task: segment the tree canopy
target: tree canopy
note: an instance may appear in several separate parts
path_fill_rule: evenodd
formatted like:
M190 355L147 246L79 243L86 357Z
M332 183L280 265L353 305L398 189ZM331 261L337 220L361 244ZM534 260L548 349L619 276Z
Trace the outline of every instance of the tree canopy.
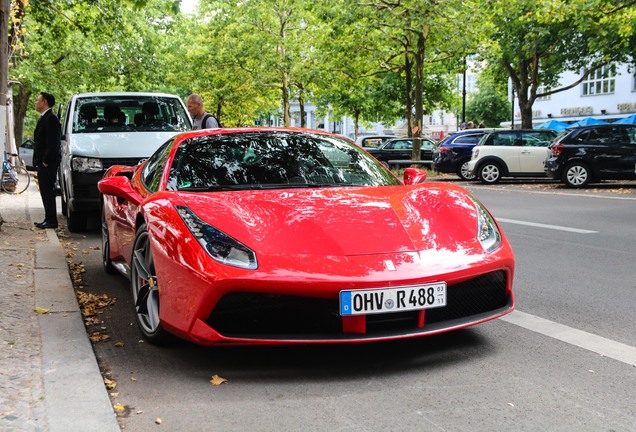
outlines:
M14 84L17 139L22 137L22 124L29 130L35 125L35 112L29 109L31 96L43 90L53 93L63 103L71 94L87 91L164 91L185 97L193 91L202 95L207 109L231 126L247 125L280 114L283 125L291 124L290 102L298 101L301 112L299 122L304 125L304 103L311 100L322 112L352 117L357 125L377 121L389 123L406 118L410 135L420 136L423 116L438 108L450 108L454 99L454 75L462 70L464 57L475 54L506 73L486 81L471 103L484 120L488 110L498 111L488 122L497 122L504 112L502 87L511 81L517 97L524 127L531 127L532 107L541 87L556 93L560 73L571 70L587 72L613 61L632 62L636 40L636 1L598 0L402 0L398 2L346 0L323 2L298 0L201 0L194 14L181 14L178 0L65 0L54 2L11 0L9 78Z

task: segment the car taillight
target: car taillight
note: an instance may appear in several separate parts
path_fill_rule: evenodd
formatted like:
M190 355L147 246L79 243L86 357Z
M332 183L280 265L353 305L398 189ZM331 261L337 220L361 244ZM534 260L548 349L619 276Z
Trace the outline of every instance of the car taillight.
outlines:
M444 153L450 151L451 149L447 147L439 147L438 151L441 153Z
M553 156L557 156L561 154L563 152L564 148L564 146L560 144L557 144L551 147L551 152Z

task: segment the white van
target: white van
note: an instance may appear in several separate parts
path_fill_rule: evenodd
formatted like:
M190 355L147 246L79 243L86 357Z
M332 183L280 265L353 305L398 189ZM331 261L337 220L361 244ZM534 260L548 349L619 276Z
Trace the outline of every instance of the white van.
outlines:
M96 184L111 165L125 165L134 166L151 155L159 146L178 133L191 129L192 123L183 101L176 95L152 93L111 92L113 93L88 93L74 95L67 104L62 129L62 159L59 175L62 198L62 213L67 217L68 228L72 233L85 230L88 216L100 209L100 197Z

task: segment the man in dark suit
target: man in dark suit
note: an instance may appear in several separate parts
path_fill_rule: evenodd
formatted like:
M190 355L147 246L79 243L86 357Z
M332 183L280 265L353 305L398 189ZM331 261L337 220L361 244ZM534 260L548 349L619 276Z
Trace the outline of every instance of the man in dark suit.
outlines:
M49 93L41 92L35 102L35 108L41 115L34 132L34 139L33 164L37 171L37 178L45 212L45 220L40 223L35 223L35 226L41 229L50 228L58 228L55 184L59 165L61 161L61 126L58 117L53 113L51 108L55 105L55 97Z

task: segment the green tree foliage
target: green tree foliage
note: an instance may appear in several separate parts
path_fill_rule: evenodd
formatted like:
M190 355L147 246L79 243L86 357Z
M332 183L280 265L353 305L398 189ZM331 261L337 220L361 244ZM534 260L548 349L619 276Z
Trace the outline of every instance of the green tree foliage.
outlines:
M482 122L488 127L499 127L500 123L510 119L512 105L508 99L508 92L506 74L499 64L486 64L485 68L481 70L477 81L479 86L478 91L470 96L467 102L466 109L467 120L473 120L476 126Z
M34 128L38 113L29 110L31 96L45 90L55 95L58 102L63 103L71 94L88 91L110 91L167 90L161 78L164 65L161 57L157 55L157 49L163 45L164 38L173 21L171 14L175 13L175 5L173 0L152 0L137 3L121 0L95 1L67 0L56 2L29 2L25 0L14 0L14 6L22 5L24 13L22 20L13 23L21 29L15 41L10 70L10 79L16 82L15 89L16 139L21 139L24 120L27 116L26 128L29 132Z
M559 75L565 71L582 71L581 81L586 74L614 61L625 61L633 57L635 16L634 9L635 1L593 0L555 0L548 2L541 0L487 0L491 38L483 47L483 52L490 62L498 62L505 68L514 88L521 114L523 128L532 128L532 107L537 97L555 93L577 85L580 81L558 89ZM542 94L537 93L540 86L552 89Z

